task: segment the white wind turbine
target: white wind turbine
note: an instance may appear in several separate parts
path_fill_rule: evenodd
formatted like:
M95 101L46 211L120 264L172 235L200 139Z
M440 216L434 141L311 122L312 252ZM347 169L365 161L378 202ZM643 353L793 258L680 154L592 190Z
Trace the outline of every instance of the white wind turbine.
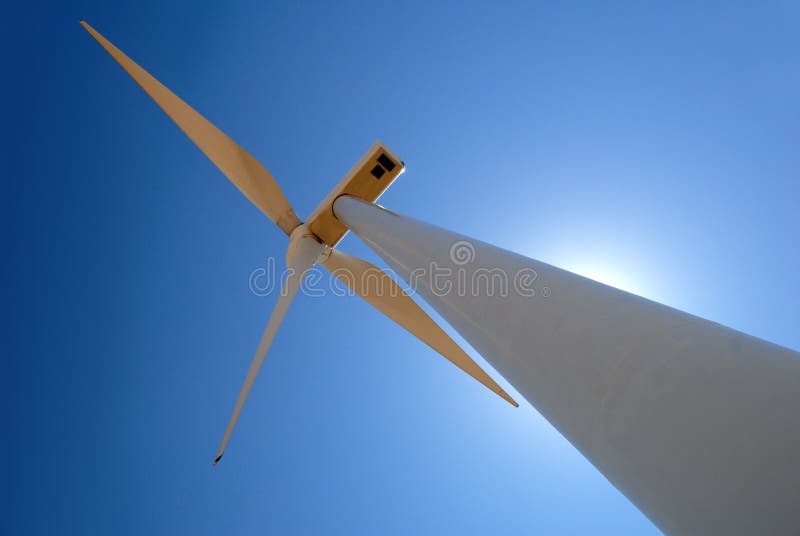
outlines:
M333 249L348 231L332 213L333 200L343 195L355 195L362 199L376 200L404 170L404 164L381 142L375 143L304 223L299 219L274 178L261 163L142 68L85 22L81 21L82 25L247 198L290 237L286 260L288 271L279 298L261 338L214 461L215 466L222 458L242 409L265 357L281 323L308 270L316 264L321 264L366 301L484 385L515 406L519 405L433 321L387 274L368 262Z
M214 463L220 460L259 368L305 272L315 263L322 264L364 299L509 402L518 405L407 296L402 293L391 278L367 262L333 249L349 229L355 232L456 329L599 470L664 532L679 534L800 534L800 357L798 353L500 248L382 209L373 203L405 167L381 142L374 145L303 224L295 214L273 177L259 162L82 21L87 30L222 171L258 207L290 237L286 264L295 271L287 280L258 347ZM550 293L496 293L487 286L472 292L442 292L430 278L416 277L433 263L450 271L453 286L497 274L515 282L520 274L531 277ZM379 274L381 288L373 289L366 284L365 273ZM467 257L460 257L454 246L467 245Z

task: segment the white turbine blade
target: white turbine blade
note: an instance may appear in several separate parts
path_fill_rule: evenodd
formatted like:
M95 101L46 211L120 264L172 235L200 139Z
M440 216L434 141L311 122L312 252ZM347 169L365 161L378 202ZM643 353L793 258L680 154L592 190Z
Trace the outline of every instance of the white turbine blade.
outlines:
M301 223L276 181L266 168L249 153L143 69L84 21L80 23L96 40L142 88L243 194L288 235Z
M262 336L240 392L220 446L214 461L214 466L219 462L227 446L234 428L254 382L264 361L266 354L289 307L301 284L307 270L311 268L322 250L323 246L310 239L305 239L300 242L281 289L281 294Z
M482 384L517 408L519 404L512 398L437 325L397 284L388 274L364 260L334 250L322 264L335 276L373 306Z

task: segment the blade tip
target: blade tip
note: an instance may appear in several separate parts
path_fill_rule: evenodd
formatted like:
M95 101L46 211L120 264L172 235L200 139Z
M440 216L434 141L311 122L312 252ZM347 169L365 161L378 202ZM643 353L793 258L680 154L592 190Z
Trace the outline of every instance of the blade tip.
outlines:
M91 35L94 37L94 30L85 20L81 19L79 22L80 26Z
M223 455L224 454L219 454L215 459L213 463L213 466L217 466L221 459Z
M517 408L519 407L519 403L516 400L506 393L504 398L514 407Z

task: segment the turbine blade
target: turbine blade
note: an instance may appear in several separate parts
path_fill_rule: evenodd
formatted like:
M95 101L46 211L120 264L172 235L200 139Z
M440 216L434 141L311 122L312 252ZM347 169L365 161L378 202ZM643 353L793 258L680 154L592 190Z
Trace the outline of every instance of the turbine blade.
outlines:
M347 286L373 306L482 384L517 408L519 404L512 398L443 331L417 304L410 296L406 294L388 274L366 261L334 250L326 260L322 261L322 265Z
M263 165L244 149L163 85L85 22L81 20L81 24L90 34L201 150L244 195L288 235L301 223L275 179Z
M279 327L282 322L291 303L299 288L306 273L312 266L324 247L311 239L304 239L299 243L294 259L289 267L288 274L281 288L281 294L264 331L238 397L220 446L214 461L214 466L218 463L223 455L245 402L263 363L268 350L272 343Z

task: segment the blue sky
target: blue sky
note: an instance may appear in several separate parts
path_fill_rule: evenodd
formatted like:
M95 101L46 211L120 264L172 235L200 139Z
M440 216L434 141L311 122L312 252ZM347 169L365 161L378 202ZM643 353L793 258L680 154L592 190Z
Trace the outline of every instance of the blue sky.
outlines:
M800 348L800 330L796 329L800 162L800 36L796 31L800 11L793 2L588 3L264 3L59 2L38 4L9 15L7 107L11 156L4 186L8 349L11 441L3 444L11 478L7 533L178 534L654 534L657 529L526 403L514 410L355 297L298 298L267 358L222 465L212 470L211 461L275 296L257 297L248 290L248 275L274 255L282 264L286 238L226 180L77 24L82 17L261 160L276 176L301 218L307 215L376 138L381 138L405 160L408 170L380 201L390 208L589 276L794 349ZM341 249L379 262L354 236Z

